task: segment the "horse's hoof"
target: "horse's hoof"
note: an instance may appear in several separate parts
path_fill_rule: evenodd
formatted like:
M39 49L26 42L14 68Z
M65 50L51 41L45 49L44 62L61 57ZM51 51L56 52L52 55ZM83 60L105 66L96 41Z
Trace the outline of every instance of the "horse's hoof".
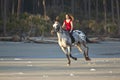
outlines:
M67 64L67 66L70 66L70 64Z
M92 60L88 57L86 57L86 61L90 61Z
M76 60L77 60L77 58L73 59Z
M86 61L91 61L91 59L87 59Z

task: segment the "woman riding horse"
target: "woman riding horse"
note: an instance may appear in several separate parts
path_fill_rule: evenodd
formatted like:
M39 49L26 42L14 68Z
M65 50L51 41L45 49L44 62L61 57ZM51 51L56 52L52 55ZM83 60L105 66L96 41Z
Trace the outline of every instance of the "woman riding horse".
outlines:
M69 32L70 34L70 36L71 38L73 44L75 40L74 39L72 35L73 29L73 21L74 19L71 15L67 14L65 16L66 18L63 23L62 28Z
M74 29L70 27L72 26L70 26L72 23L70 18L68 18L68 15L66 15L68 22L67 26L68 24L69 26L66 27L65 31L61 26L59 22L58 16L56 19L55 23L53 25L54 31L57 32L58 42L58 43L62 50L65 54L68 60L68 64L69 66L71 62L70 58L75 59L73 60L77 60L77 58L72 56L71 54L72 42L70 35L74 35L73 36L75 40L75 42L74 42L79 51L84 54L84 56L87 61L91 59L89 58L88 53L88 47L86 43L86 37L84 33L82 31L78 30L72 30ZM66 23L65 21L63 24L63 26L67 24ZM71 32L72 32L72 34L68 34Z

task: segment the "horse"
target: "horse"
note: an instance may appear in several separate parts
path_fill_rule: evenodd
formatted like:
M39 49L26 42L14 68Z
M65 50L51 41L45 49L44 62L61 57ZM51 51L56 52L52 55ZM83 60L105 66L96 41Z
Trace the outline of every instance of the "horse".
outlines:
M82 31L78 30L73 30L72 35L75 40L73 44L72 42L72 40L70 36L69 32L63 29L59 22L55 22L53 25L53 31L57 33L58 41L58 43L60 47L65 54L67 58L68 61L67 65L70 65L71 63L70 57L71 58L74 60L77 60L77 58L72 56L71 53L72 45L74 44L78 49L80 52L84 54L84 57L86 61L89 61L90 59L88 53L88 48L86 40L86 36Z

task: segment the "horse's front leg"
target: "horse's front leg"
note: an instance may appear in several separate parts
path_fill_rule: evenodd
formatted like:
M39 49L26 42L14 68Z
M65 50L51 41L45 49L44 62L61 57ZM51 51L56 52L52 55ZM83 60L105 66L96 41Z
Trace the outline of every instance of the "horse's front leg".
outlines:
M62 50L65 54L68 60L68 65L67 63L68 67L71 63L70 57L67 51L64 47L61 47Z
M71 46L67 47L68 49L67 48L68 52L68 53L73 60L77 60L77 58L72 56L71 51Z

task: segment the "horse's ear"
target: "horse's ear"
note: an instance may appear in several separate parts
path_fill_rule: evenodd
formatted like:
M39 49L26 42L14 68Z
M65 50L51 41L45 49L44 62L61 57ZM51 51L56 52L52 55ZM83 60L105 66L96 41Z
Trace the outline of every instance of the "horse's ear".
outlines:
M53 35L54 34L54 30L52 29L51 31L51 35Z

